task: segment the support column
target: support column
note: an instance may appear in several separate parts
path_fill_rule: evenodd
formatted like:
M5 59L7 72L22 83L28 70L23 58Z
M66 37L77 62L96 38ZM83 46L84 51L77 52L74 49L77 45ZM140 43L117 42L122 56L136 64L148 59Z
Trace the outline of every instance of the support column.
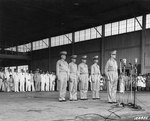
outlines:
M75 39L75 33L73 31L72 36L72 56L75 52L75 45L74 47Z
M33 59L32 55L33 51L33 42L31 42L31 47L30 56L31 58L30 65L29 69L32 70L33 70Z
M141 50L141 58L140 56L141 64L141 73L144 74L145 72L145 46L146 32L145 34L146 30L146 14L143 15L142 23L143 27L142 28L141 41L141 48L140 46Z
M48 68L49 70L48 69L49 72L52 71L51 68L51 38L49 38L49 42L48 53Z
M105 64L104 60L105 62L105 44L104 40L105 32L105 25L102 25L102 38L100 44L101 48L100 52L101 58L100 56L101 63L100 61L101 67L101 72L103 75L104 72Z

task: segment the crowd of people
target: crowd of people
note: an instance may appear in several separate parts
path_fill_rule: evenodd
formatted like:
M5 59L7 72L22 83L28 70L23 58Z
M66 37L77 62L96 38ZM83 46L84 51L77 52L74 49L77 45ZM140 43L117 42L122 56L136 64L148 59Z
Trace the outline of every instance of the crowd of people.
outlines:
M76 101L77 99L77 92L79 89L80 93L80 100L86 100L88 99L87 94L90 89L92 92L92 99L100 99L100 91L103 90L107 90L108 94L108 102L111 103L115 103L117 102L116 97L117 89L121 95L125 93L125 91L129 91L136 86L138 91L146 90L150 90L150 74L144 75L139 74L139 76L136 76L132 75L132 77L127 75L127 73L123 72L125 73L118 74L118 66L116 60L116 51L112 51L110 59L107 62L105 66L105 73L102 75L100 71L100 68L98 64L99 60L98 61L98 56L94 56L93 59L93 63L89 69L88 65L86 64L87 60L87 56L85 55L81 57L81 62L78 66L76 63L77 55L72 55L71 58L71 62L68 64L66 60L67 51L63 51L60 54L61 59L57 61L56 66L56 74L53 72L49 73L48 70L46 73L37 68L34 72L34 74L31 70L30 73L28 70L24 71L23 68L20 73L16 68L13 73L9 67L6 71L2 68L0 71L0 91L11 92L9 91L17 92L38 91L36 92L43 91L52 91L59 90L59 102L66 101L66 94L67 88L69 91L69 97L70 101Z
M55 85L56 76L54 72L48 73L50 72L43 72L38 69L33 73L31 70L30 73L27 69L25 72L22 68L21 72L18 72L18 71L16 68L13 73L12 70L8 68L9 69L5 70L2 68L0 71L0 91L9 92L19 92L36 91L54 91Z

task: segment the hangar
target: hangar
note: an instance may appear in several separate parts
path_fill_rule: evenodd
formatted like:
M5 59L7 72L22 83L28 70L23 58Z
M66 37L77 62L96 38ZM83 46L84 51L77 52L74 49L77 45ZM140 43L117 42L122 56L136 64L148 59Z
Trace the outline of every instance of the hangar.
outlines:
M56 62L60 57L59 53L64 50L68 52L67 58L67 62L70 63L70 56L74 54L78 55L77 64L79 64L83 55L87 55L87 64L90 68L93 62L92 58L96 55L100 56L99 62L101 74L104 74L104 68L112 50L117 50L117 58L116 60L119 66L121 59L127 59L126 72L129 73L131 66L135 64L135 59L138 59L137 64L138 74L146 74L150 73L150 6L150 2L147 0L0 0L0 67L5 68L18 69L33 70L39 69L43 71L56 72ZM56 102L58 94L57 92L47 93L48 92L29 93L31 92L17 94L12 92L8 93L9 94L3 93L0 95L2 103L0 104L3 110L0 111L3 115L1 119L8 121L17 119L18 120L47 120L50 118L49 111L51 115L51 120L62 119L62 117L66 118L87 113L98 113L100 112L105 115L110 114L105 110L111 106L106 103L106 108L104 105L106 97L106 92L101 92L102 100L100 104L101 109L99 109L99 102L91 100L84 102L75 103L67 102L63 104ZM139 92L138 95L143 103L146 113L150 114L149 109L149 97L148 93ZM142 114L142 112L134 113L127 110L119 113L121 115L128 115L133 116L133 114ZM51 109L54 105L54 109L51 113ZM36 117L30 117L29 113ZM41 115L37 115L36 113L41 113ZM7 111L9 115L5 115ZM20 117L16 117L19 113ZM29 115L29 119L25 117ZM71 109L74 109L72 114ZM48 104L50 100L51 104Z
M23 65L29 65L29 68L33 70L36 68L39 68L45 71L55 71L55 63L59 56L59 52L62 50L68 51L70 56L73 52L78 55L88 54L88 64L91 65L90 59L93 55L97 54L101 57L100 61L102 72L106 61L108 58L108 52L114 49L118 50L118 55L117 59L126 58L129 62L133 63L133 58L138 58L139 70L142 73L148 73L150 69L150 65L149 60L150 57L149 52L149 23L150 18L149 11L149 2L146 0L142 1L138 0L128 0L124 1L116 0L100 0L102 1L96 0L80 0L82 1L74 0L67 1L63 0L58 1L50 0L43 0L45 1L37 0L38 1L30 0L6 0L1 0L0 15L1 19L1 35L0 39L1 47L1 66L6 67L10 66Z

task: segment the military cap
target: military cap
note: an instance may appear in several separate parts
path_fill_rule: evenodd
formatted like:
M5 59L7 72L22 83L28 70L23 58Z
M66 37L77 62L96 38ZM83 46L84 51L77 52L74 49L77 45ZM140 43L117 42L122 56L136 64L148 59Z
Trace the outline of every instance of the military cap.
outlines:
M71 57L72 59L76 59L77 57L77 55L72 55Z
M111 55L113 55L117 53L116 49L115 51L114 49L112 52L111 50Z
M87 56L85 55L81 57L83 58L81 59L87 59Z
M67 55L67 52L66 51L62 51L61 50L60 55Z
M37 67L36 71L40 71L39 67L38 69Z
M93 60L97 60L99 57L100 56L95 56L94 55Z

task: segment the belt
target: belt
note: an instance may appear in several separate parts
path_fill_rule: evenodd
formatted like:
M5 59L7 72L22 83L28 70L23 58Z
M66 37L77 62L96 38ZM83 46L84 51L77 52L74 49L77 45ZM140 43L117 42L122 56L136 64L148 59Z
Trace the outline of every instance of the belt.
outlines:
M85 74L89 74L87 73L80 73L81 75Z
M116 70L107 70L110 71L118 71Z
M94 75L100 75L100 73L94 73L96 74L91 74Z
M65 73L63 72L67 73L67 71L59 71L61 72Z
M70 74L78 74L75 72L70 72Z

